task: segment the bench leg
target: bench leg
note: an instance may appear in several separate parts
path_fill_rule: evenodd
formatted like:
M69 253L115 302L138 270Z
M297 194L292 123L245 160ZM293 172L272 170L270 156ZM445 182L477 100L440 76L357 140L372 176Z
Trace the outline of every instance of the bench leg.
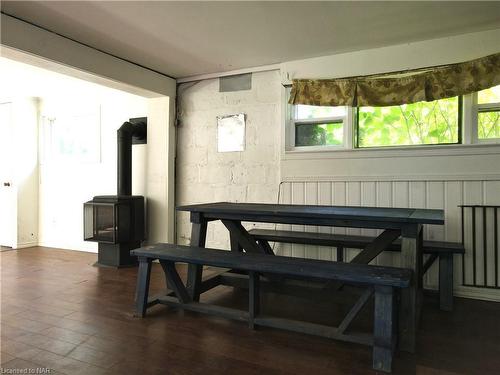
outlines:
M374 329L373 365L373 369L378 371L391 372L393 353L395 346L396 336L395 332L397 324L396 318L397 314L395 309L394 298L394 288L386 286L375 286Z
M338 246L336 250L336 261L339 262L343 262L344 260L344 248L342 246Z
M440 310L447 311L453 311L453 254L440 254L439 259L439 296Z
M164 271L167 282L170 287L174 292L177 297L181 303L187 303L191 302L191 298L180 277L175 267L175 262L160 260L160 263Z
M418 275L414 275L418 278L418 288L423 291L424 277L424 271L423 250L423 229L419 229L418 240L418 247L417 254L418 252L417 260L418 266L417 264Z
M146 312L148 302L149 286L150 280L151 264L152 260L151 258L139 257L139 263L137 283L136 292L136 316L140 317L144 317Z
M251 329L255 329L254 318L258 316L260 312L260 285L259 274L255 272L249 272L249 326Z
M199 301L203 267L198 265L188 264L188 271L187 288L190 295L193 301ZM206 238L207 230L207 221L202 221L200 222L192 222L191 241L189 245L199 247L205 247Z

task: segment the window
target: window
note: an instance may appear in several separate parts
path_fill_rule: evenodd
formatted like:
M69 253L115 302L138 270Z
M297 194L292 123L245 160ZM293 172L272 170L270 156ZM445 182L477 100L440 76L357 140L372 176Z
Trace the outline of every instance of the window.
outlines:
M500 139L500 85L492 88L481 91L477 93L477 136L479 140L489 140Z
M100 162L100 110L98 107L96 110L85 113L72 114L62 113L55 117L51 117L44 115L41 116L40 127L40 160L42 164L50 162L86 162L91 163Z
M397 147L408 147L422 145L433 146L444 145L492 143L500 143L500 85L492 88L472 94L429 102L424 102L388 107L361 107L356 109L349 107L324 107L304 105L289 105L288 120L286 130L286 151L310 151L343 150Z
M370 147L444 144L458 143L460 139L459 97L429 102L421 102L405 105L386 107L362 107L358 109L356 136L356 147Z
M347 121L348 108L343 106L335 107L324 107L303 105L292 106L291 121L293 125L293 130L291 134L292 145L296 147L325 146L339 147L344 145L344 131Z

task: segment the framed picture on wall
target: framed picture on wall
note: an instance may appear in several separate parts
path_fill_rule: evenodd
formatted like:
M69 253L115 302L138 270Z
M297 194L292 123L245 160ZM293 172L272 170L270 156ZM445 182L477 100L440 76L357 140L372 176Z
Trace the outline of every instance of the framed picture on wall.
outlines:
M233 152L244 151L245 147L245 114L241 113L236 115L218 116L217 119L217 148L218 152Z

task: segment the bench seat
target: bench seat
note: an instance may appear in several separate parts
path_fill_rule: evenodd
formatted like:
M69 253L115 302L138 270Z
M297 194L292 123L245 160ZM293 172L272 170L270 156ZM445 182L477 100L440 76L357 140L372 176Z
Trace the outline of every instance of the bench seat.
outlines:
M290 257L277 257L251 253L232 253L224 250L220 250L168 244L161 244L132 250L132 254L139 257L143 256L155 259L218 267L296 277L318 278L339 281L382 285L403 288L409 286L409 270L395 267L375 266L370 266L362 264L356 264Z
M321 233L277 230L259 229L252 229L248 231L256 240L262 239L272 242L280 242L293 243L321 246L362 248L374 241L375 237L365 236ZM424 254L440 253L445 252L445 253L464 254L464 244L453 242L431 241L423 240L423 250ZM401 242L398 238L387 250L396 252L401 250Z
M248 231L259 243L266 242L290 243L333 247L337 247L337 261L343 261L343 252L344 248L350 248L361 249L374 241L375 237L352 235L335 234L279 230L257 229L252 229ZM465 251L463 244L455 242L432 241L424 240L422 247L423 253L430 255L423 266L422 275L428 270L435 260L439 258L439 279L440 309L446 311L451 311L453 308L453 254L463 254ZM401 240L397 239L386 250L396 252L401 251Z
M152 260L159 260L165 274L167 282L177 298L168 295L158 299L158 303L189 310L213 314L248 322L250 327L265 326L284 329L373 346L373 369L382 371L391 372L393 352L396 346L397 314L397 292L402 288L408 288L412 279L412 270L399 268L286 257L276 257L265 254L243 253L170 244L159 244L132 250L131 254L139 258L139 267L136 298L136 314L143 317L151 303L147 300ZM295 278L319 278L332 281L360 283L365 285L366 289L338 327L333 327L266 316L260 313L260 274L272 274ZM234 309L206 304L194 301L175 269L176 262L205 266L228 268L248 272L249 276L249 313ZM345 332L350 324L373 294L374 296L374 335L357 335Z

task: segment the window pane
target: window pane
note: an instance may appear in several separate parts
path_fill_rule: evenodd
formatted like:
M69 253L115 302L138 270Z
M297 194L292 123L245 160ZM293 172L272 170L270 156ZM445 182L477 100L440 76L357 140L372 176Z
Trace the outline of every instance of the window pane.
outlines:
M492 103L500 103L500 85L484 90L478 92L478 102L479 104Z
M479 139L489 139L500 138L500 108L498 111L482 112L478 113L478 135Z
M456 97L432 102L420 102L406 105L387 107L363 107L358 110L358 147L366 147L412 145L458 143L459 124L458 115L459 99Z
M296 129L295 144L297 146L314 146L337 145L342 145L343 141L343 121L336 122L321 124L296 124L295 129Z
M319 106L300 105L296 105L296 119L302 120L306 119L323 118L335 117L342 116L346 116L346 107L342 106L333 107Z

